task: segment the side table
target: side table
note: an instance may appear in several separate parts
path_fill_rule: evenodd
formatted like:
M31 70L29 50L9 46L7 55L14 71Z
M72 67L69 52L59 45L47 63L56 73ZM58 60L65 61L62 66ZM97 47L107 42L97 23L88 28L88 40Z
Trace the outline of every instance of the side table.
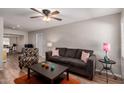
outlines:
M112 65L115 64L116 64L116 62L112 60L109 60L109 62L107 64L104 59L99 59L101 60L97 60L102 63L103 66L101 70L100 69L100 74L104 69L106 72L106 81L108 84L108 71L110 71L114 77L114 79L118 79L117 78L114 74L112 70Z

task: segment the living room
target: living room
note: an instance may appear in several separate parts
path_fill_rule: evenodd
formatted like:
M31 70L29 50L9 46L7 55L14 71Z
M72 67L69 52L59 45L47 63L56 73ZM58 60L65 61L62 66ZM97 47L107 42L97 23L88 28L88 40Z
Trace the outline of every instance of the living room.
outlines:
M39 47L39 50L41 50L42 57L45 58L45 52L49 50L49 42L51 46L50 47L51 51L54 48L59 47L73 49L82 49L93 50L95 55L96 55L96 60L103 59L105 55L105 53L102 48L104 42L109 42L111 46L111 50L108 54L109 57L117 63L113 65L112 70L116 76L122 78L122 74L121 65L122 67L121 58L121 49L120 51L121 43L121 29L120 25L121 21L121 12L118 11L118 12L108 15L103 15L98 17L82 19L82 21L75 22L73 23L67 24L60 26L48 28L42 30L34 31L28 33L29 39L29 43L31 43L37 46L37 41L35 38L37 37L42 42L38 42L38 44L42 45L42 47ZM96 66L95 70L99 72L102 68L102 64L98 61L96 61ZM104 12L101 12L102 10L98 9L97 12L100 11L101 13L105 13L105 12L103 8L103 10ZM108 73L111 74L111 73L112 72ZM81 9L76 9L79 10ZM69 9L68 10L69 12ZM74 12L74 9L73 10ZM110 11L109 12L110 14ZM38 35L39 34L41 35Z
M61 93L66 92L70 93L76 92L80 93L85 92L95 92L93 93L102 92L109 92L116 93L123 90L124 76L124 42L123 38L124 38L123 32L124 28L124 17L123 2L120 3L119 0L112 1L106 0L103 1L99 0L88 1L80 0L73 1L57 0L51 1L47 0L31 1L27 0L23 2L23 0L19 1L15 0L7 1L5 0L0 3L1 6L0 11L0 80L1 92L7 92L18 93L27 92L31 93L38 92L42 92L49 93L54 92Z
M4 26L3 31L4 37L11 37L15 35L17 40L18 41L12 40L15 44L16 41L16 53L11 53L15 55L13 55L9 55L7 59L8 60L10 60L10 63L9 61L5 63L1 63L2 65L0 66L8 64L7 67L2 67L0 68L4 71L4 68L8 68L10 67L8 66L13 64L13 62L11 64L11 60L14 61L13 60L17 63L15 64L14 62L15 68L6 69L5 73L7 71L13 71L12 73L16 76L11 78L10 82L8 82L2 78L0 79L2 79L1 83L18 83L13 81L17 78L21 79L19 78L22 76L17 75L13 73L14 71L18 70L18 71L14 73L18 73L23 70L19 68L18 64L19 64L18 56L20 56L21 55L17 53L20 53L25 45L26 44L32 44L34 48L38 48L39 60L38 62L42 62L46 60L46 51L51 51L55 49L56 48L62 48L71 49L71 54L64 53L66 54L62 56L68 57L69 56L71 57L76 54L72 52L73 50L77 49L92 50L94 55L95 55L95 60L94 65L90 68L88 69L94 68L90 71L89 75L91 80L90 82L88 77L78 76L77 74L83 73L80 70L76 71L76 74L74 74L74 78L76 76L75 82L73 83L102 83L123 83L123 62L122 58L123 54L123 38L122 40L123 36L122 34L123 30L121 26L122 26L123 22L123 9L121 8L105 8L107 9L101 8L88 8L90 9L85 8L75 9L77 8L68 9L64 8L56 9L52 9L49 11L59 11L58 18L59 16L62 20L60 21L51 19L48 23L43 20L39 20L39 18L33 19L29 17L37 16L38 12L36 11L41 11L41 13L43 9L39 10L35 8L24 9L23 7L22 9L16 8L17 9L11 8L7 8L5 9L0 9L0 16L3 17L4 21ZM116 63L112 64L112 68L108 72L102 71L101 75L97 75L103 67L104 63L102 63L98 60L103 59L104 59L105 53L106 51L103 50L103 45L104 43L108 43L110 48L107 54L107 58L108 57ZM21 14L21 20L26 20L30 22L32 22L32 24L25 24L21 22L15 21L20 19L20 15L18 14ZM76 14L72 16L71 13L72 11L76 13ZM24 68L24 72L23 75L27 73L25 68ZM25 16L23 14L25 13L31 13ZM43 26L40 26L39 22L43 22L42 23ZM14 19L15 23L10 24ZM72 68L78 64L73 64ZM103 80L99 79L99 76L101 79L101 76ZM29 25L32 25L30 29ZM73 74L72 73L72 77L73 79ZM36 83L34 82L29 82L32 83ZM7 11L11 11L10 13ZM13 57L12 60L11 56ZM74 79L71 80L74 81ZM11 16L11 21L10 19ZM68 61L70 60L69 58ZM82 80L85 79L87 80ZM23 83L25 82L20 82Z

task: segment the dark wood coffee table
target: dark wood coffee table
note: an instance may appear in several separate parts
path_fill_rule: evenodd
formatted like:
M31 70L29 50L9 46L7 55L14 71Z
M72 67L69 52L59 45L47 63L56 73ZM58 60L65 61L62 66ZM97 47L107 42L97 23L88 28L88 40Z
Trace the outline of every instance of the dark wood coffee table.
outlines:
M28 68L28 80L30 77L30 73L31 75L30 70L31 70L46 78L50 80L50 83L54 83L55 78L56 79L65 72L67 72L66 77L67 75L67 80L69 80L69 76L68 67L54 63L46 61L46 62L43 63L47 63L49 66L50 67L46 69L45 67L42 67L42 63L35 64L29 67ZM51 68L54 64L55 69L53 70L51 70Z

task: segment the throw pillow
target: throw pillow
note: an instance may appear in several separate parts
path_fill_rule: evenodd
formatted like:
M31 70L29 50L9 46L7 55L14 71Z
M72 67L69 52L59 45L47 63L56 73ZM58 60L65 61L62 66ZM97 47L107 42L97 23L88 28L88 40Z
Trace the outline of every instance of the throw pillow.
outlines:
M54 49L53 51L52 49L52 56L59 56L59 50L58 49Z
M81 60L83 60L86 64L88 59L90 55L90 54L83 51L82 50Z

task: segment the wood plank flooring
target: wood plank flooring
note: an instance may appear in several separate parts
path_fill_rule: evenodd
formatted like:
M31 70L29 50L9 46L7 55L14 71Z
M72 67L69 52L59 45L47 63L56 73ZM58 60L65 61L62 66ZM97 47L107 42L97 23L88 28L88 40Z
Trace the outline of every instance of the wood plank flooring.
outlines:
M14 55L8 56L8 59L6 63L3 63L4 69L5 70L0 71L0 84L14 84L14 79L24 75L27 73L27 69L20 70L20 68L18 66L18 55L16 54ZM97 73L96 74L93 80L94 81L91 81L87 79L80 76L75 75L73 74L69 74L80 80L82 84L106 84L106 78L104 74L100 75ZM118 78L116 79L118 80L114 80L110 75L109 77L109 84L121 84L122 82L122 80Z

